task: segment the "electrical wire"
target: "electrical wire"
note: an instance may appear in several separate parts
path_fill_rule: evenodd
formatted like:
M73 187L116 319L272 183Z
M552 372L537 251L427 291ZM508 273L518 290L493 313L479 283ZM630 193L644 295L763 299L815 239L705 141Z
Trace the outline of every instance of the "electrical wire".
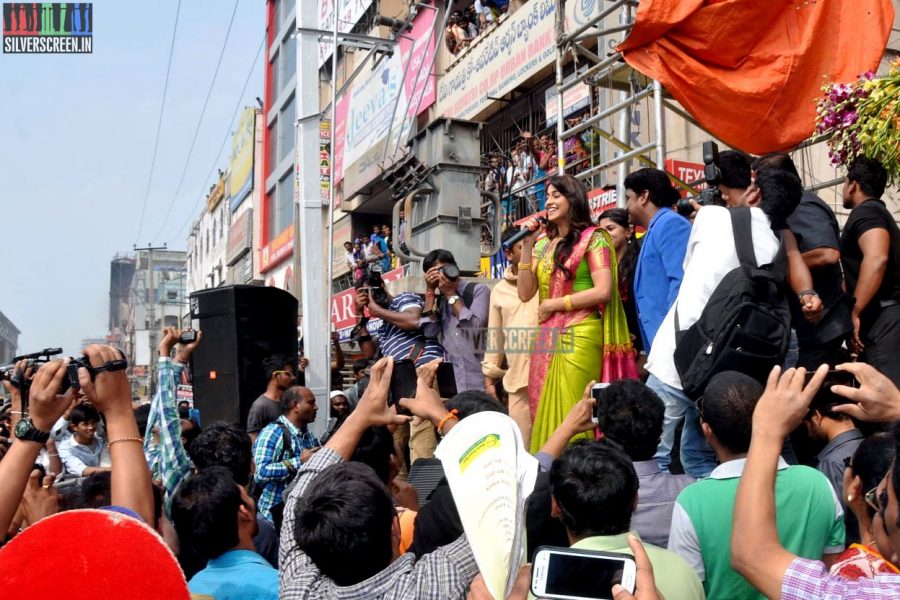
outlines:
M173 208L183 185L190 163L198 136L217 77L219 73L223 58L234 22L236 13L240 0L235 0L234 6L219 56L216 65L213 77L210 83L197 124L195 128L187 157L177 186L166 212L162 223L157 233L150 239L155 240L162 234L167 224Z
M175 19L171 41L165 78L164 83L163 94L158 121L153 152L151 162L151 166L144 197L138 231L135 241L136 244L143 230L144 221L157 157L162 123L167 95L168 86L171 69L178 24L180 14L181 0L178 0Z
M251 65L239 96L237 102L234 112L219 149L215 156L212 166L208 174L204 180L203 188L198 195L198 201L193 210L189 213L187 218L179 229L166 243L171 243L175 240L184 232L185 228L191 221L198 208L201 206L204 198L204 191L209 180L215 171L220 157L232 132L232 127L236 118L240 111L246 90L262 51L268 38L268 34L264 33L261 41Z

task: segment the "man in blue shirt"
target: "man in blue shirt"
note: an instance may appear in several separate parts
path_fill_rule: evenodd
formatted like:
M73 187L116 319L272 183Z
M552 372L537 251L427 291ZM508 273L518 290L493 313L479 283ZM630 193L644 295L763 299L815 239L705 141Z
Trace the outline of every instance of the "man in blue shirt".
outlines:
M634 286L640 331L645 352L649 353L658 329L677 296L683 276L683 264L691 227L689 222L669 208L679 199L679 194L672 186L666 173L658 169L645 168L634 172L625 178L626 198L626 207L633 225L644 227L647 231L643 239L635 273Z
M172 509L172 514L178 536L187 541L210 562L188 582L190 593L208 595L219 600L274 600L278 598L278 571L272 568L255 550L253 539L257 529L255 503L245 490L234 481L230 471L224 467L210 467L188 478L175 496Z
M301 386L294 386L285 391L281 398L282 416L264 428L254 443L254 459L256 466L255 481L263 490L259 500L259 513L270 522L274 522L273 507L281 504L286 486L294 477L302 464L306 462L319 447L319 442L308 429L308 424L315 421L317 411L315 397L309 389Z

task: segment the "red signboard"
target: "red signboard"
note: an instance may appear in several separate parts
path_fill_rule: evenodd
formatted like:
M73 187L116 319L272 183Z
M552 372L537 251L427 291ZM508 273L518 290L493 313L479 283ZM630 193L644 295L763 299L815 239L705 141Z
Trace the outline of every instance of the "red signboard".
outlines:
M591 220L595 222L599 219L599 215L605 211L612 208L616 208L617 204L617 194L615 189L611 190L606 190L599 188L590 191L587 196L590 207L591 216Z
M669 159L665 161L666 171L685 183L691 184L695 181L700 180L704 178L704 164L674 159ZM705 189L706 183L695 186L697 190ZM682 198L690 194L685 190L681 190Z

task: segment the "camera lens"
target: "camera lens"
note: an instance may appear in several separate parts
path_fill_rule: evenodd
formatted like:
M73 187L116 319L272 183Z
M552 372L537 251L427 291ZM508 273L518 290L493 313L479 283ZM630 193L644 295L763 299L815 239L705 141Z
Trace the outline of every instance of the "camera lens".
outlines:
M457 265L453 264L447 264L442 267L442 272L446 278L452 281L459 279L460 275L460 271Z

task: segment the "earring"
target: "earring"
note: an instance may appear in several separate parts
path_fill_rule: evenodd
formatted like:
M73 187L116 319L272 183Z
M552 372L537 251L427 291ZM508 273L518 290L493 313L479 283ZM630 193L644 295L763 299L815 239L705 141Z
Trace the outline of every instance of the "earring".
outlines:
M848 503L853 501L854 498L852 494L849 494L847 497L847 501Z

